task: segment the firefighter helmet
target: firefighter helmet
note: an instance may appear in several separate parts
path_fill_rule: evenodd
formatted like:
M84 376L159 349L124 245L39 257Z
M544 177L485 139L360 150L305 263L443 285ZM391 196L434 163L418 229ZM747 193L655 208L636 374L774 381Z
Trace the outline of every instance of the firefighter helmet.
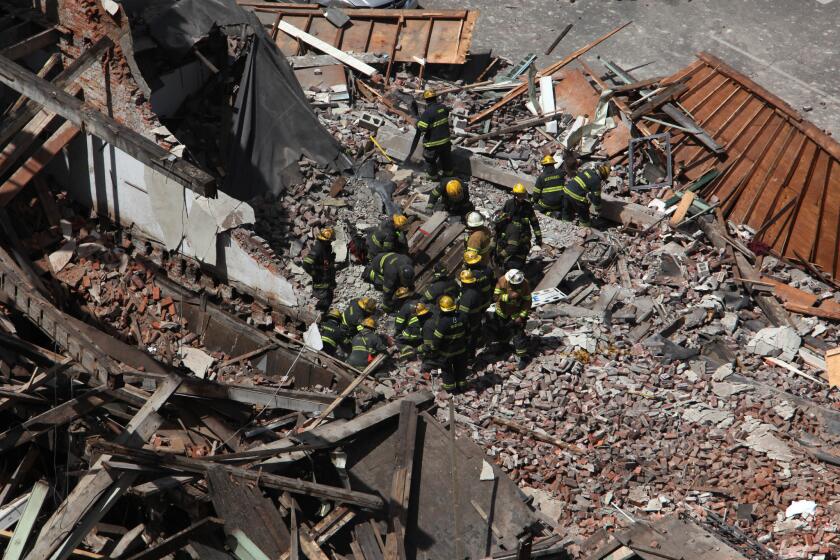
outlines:
M337 319L341 319L341 313L338 309L334 308L330 308L327 313L327 316L330 317Z
M511 269L505 273L505 277L511 285L516 285L521 284L524 280L524 276L523 272L517 269Z
M468 269L465 269L460 272L459 278L462 284L472 284L476 282L476 279L472 271Z
M367 328L371 329L375 329L376 327L376 322L374 318L370 317L367 317L362 320L361 325Z
M440 309L444 312L453 312L456 308L455 301L450 295L444 295L439 298L438 302Z
M392 219L393 224L395 228L399 229L403 229L407 225L408 221L407 217L402 214L395 214Z
M398 299L404 299L410 296L411 292L409 288L402 286L395 291L394 297Z
M323 241L332 241L335 235L334 233L334 229L330 227L324 227L319 231L317 235L317 239Z
M483 216L480 212L472 211L467 216L467 226L471 228L477 228L481 227L485 225L485 221Z
M468 264L472 265L476 264L480 262L482 257L478 252L472 249L469 249L464 252L464 261Z
M608 177L612 169L610 164L609 163L605 163L605 164L600 165L597 169L602 178L605 179Z
M376 301L368 297L362 297L357 302L360 308L369 313L375 313L377 308Z
M454 198L460 197L462 194L462 184L460 180L456 179L452 179L447 182L445 189L448 196Z
M426 315L430 311L428 307L423 302L419 302L416 306L415 308L415 312L417 316L421 316Z
M541 159L541 163L543 166L556 165L556 161L553 156L554 155L548 154Z
M527 190L525 186L521 183L516 183L513 187L512 191L514 196L523 196L527 194Z
M437 97L437 93L433 90L429 89L426 89L423 93L423 99L433 99Z

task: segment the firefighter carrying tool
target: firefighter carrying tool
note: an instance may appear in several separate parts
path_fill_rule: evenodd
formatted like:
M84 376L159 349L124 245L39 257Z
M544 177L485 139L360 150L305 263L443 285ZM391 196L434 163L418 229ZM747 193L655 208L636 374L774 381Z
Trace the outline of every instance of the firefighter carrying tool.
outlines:
M303 268L310 276L312 280L312 292L317 301L316 309L323 311L328 309L332 302L335 283L335 262L336 256L332 249L332 242L335 236L333 228L325 227L318 232L316 239L307 255L303 260Z

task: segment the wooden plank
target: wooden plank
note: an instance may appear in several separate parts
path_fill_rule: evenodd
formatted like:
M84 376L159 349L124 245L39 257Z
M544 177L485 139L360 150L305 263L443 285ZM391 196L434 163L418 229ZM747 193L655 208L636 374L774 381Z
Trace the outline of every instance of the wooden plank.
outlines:
M833 387L840 387L840 347L828 350L825 354L827 368L826 371L829 385Z
M604 35L592 42L578 49L560 61L549 66L537 73L537 78L547 75L553 74L569 64L596 46L632 23L631 20ZM523 94L528 88L527 83L522 83L512 90L501 99L490 107L469 118L470 125L485 118L509 102Z
M58 88L64 89L68 86L78 86L77 80L105 51L113 46L112 40L106 36L102 36L94 45L84 52L66 68L59 73L53 81L53 85ZM41 109L40 105L29 99L20 110L9 115L0 126L0 146L5 146L13 136L19 132ZM76 96L75 92L70 95ZM25 98L25 94L20 94Z
M15 60L26 57L36 51L55 44L58 39L58 34L54 27L42 31L4 49L0 50L0 56L5 57L11 60Z
M666 88L660 93L655 95L633 111L628 117L634 121L645 115L649 114L659 108L666 103L671 101L689 89L685 84L675 84Z
M64 122L34 154L30 156L24 164L15 171L7 181L0 186L0 207L6 206L53 158L61 150L80 132L76 126L68 122Z
M37 74L40 77L46 79L47 75L55 68L55 66L61 62L61 53L53 53L47 60ZM27 103L28 99L21 94L16 101L4 111L4 116L12 115L18 111Z
M694 191L687 191L682 194L680 201L675 211L672 215L669 221L670 227L675 228L684 220L697 196Z
M789 311L801 314L823 318L836 321L840 321L840 311L829 309L824 309L819 307L807 306L790 302L784 303L784 308Z
M577 244L566 248L560 257L553 263L551 267L539 283L534 289L534 291L556 288L563 280L576 264L584 250L582 245Z
M119 559L125 556L126 553L140 546L145 546L145 543L142 539L142 535L145 529L145 525L140 523L125 533L117 542L110 554L110 557L114 559Z
M77 484L44 525L33 548L27 556L27 560L46 558L61 560L67 558L95 524L105 515L115 502L134 482L137 473L114 473L103 467L112 457L103 454ZM160 385L129 422L117 441L121 445L141 446L151 437L164 420L156 413L177 389L181 379L171 375Z
M216 527L224 525L225 521L221 519L213 517L205 517L158 543L135 555L131 556L128 560L156 560L179 550L192 538L198 533Z
M25 477L29 474L32 467L39 455L38 446L32 445L27 451L22 460L16 466L12 474L6 482L0 492L0 506L6 503L7 499L16 491Z
M336 48L322 40L292 25L285 21L281 20L278 23L278 29L335 58L347 66L369 77L378 74L378 70L350 55Z
M773 290L776 296L783 302L789 302L809 307L814 306L817 302L819 298L815 295L793 287L785 283L763 275L760 278L762 282L765 282L773 286Z
M398 437L395 456L395 463L391 491L389 499L389 514L391 521L391 527L386 539L385 556L387 560L400 560L406 558L405 547L405 530L409 506L412 475L414 461L417 430L417 409L415 404L409 401L404 401L401 406L399 424L397 430Z
M123 125L58 88L4 57L0 56L0 82L21 94L25 95L48 110L56 113L78 128L83 128L88 132L113 145L163 175L204 196L213 197L216 193L216 180L208 173L180 158L170 161L171 155L167 150L127 126Z
M307 431L316 428L321 425L327 416L340 405L342 401L350 395L371 373L377 369L387 356L386 354L381 354L368 364L363 373L355 378L334 400L327 408L322 411L316 419L310 423L305 424L300 431Z

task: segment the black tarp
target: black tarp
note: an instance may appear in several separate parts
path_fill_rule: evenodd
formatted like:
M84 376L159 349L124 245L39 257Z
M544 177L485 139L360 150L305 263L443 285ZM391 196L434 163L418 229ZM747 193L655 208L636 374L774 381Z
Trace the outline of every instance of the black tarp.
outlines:
M150 26L150 33L154 40L176 58L180 58L215 27L246 26L250 36L247 58L234 107L230 147L225 166L226 177L221 190L241 201L268 192L276 194L288 187L285 170L299 161L301 155L334 170L350 169L353 163L341 150L341 146L320 124L290 66L253 13L246 11L231 0L180 0L163 12Z

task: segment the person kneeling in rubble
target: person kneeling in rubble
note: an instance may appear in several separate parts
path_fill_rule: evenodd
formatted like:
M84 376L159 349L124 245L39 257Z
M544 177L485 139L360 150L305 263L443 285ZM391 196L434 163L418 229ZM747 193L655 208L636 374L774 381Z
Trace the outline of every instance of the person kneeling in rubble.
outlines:
M331 356L337 357L339 349L345 349L349 341L348 330L342 320L342 314L337 308L331 308L318 325L322 343L322 351Z
M414 268L412 260L409 256L390 252L377 255L365 269L363 275L363 279L373 284L375 288L383 292L383 311L392 312L396 304L394 298L396 292L401 286L412 290L414 278Z
M582 227L591 227L590 202L596 217L600 214L601 204L601 189L603 181L611 174L611 164L603 164L595 169L582 170L564 185L564 193L565 197L562 215L564 221L572 221L577 217Z
M517 269L510 269L497 283L494 291L495 311L491 325L491 332L497 342L506 343L510 342L513 346L515 355L519 358L517 366L521 369L529 364L528 353L529 342L525 329L529 313L532 306L531 288L523 273Z
M377 255L387 252L394 252L404 254L408 254L408 244L406 239L405 230L408 224L408 220L406 216L401 214L395 214L392 218L387 218L377 227L370 230L367 234L366 239L366 243L368 262L372 261Z
M430 194L427 209L428 213L434 210L444 210L451 216L458 216L462 218L474 210L474 206L470 199L468 187L456 178L452 178L440 182Z
M359 369L363 370L379 355L387 352L387 346L381 336L375 332L376 326L376 321L371 317L366 317L361 324L361 331L353 337L351 344L351 351L349 356L346 361L350 365Z
M531 197L531 201L535 208L543 213L555 218L559 218L562 213L565 196L564 190L565 176L564 172L556 167L556 161L553 156L549 154L542 158L541 163L543 170L541 174L537 177Z
M423 356L425 352L424 341L424 330L432 317L429 307L425 303L419 302L413 305L411 314L408 317L402 324L397 326L396 335L396 340L399 346L399 357L403 359L410 360L418 356Z

